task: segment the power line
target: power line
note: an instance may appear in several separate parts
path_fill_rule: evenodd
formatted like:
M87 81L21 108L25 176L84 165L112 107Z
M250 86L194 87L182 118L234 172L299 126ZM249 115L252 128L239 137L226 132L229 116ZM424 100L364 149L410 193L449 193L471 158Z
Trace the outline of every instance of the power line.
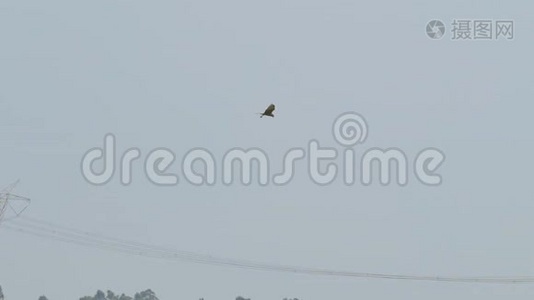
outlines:
M115 238L99 234L76 229L33 218L21 217L2 225L2 228L13 231L51 240L69 243L85 247L144 257L160 259L168 261L181 261L200 264L231 267L243 269L314 275L344 277L369 278L400 280L445 282L472 283L513 284L526 283L534 283L534 277L525 276L507 277L483 277L479 276L469 277L443 276L427 276L356 272L311 268L273 264L244 260L239 260L213 256L194 252L184 251Z

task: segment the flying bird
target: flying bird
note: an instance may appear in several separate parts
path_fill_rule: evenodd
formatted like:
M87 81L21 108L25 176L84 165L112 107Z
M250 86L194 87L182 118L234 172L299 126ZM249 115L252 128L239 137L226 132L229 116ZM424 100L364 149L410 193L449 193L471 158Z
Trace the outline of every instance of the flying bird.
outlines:
M274 104L270 104L266 110L262 113L258 113L261 114L260 118L264 117L262 116L267 116L274 117L273 112L275 110L275 106Z

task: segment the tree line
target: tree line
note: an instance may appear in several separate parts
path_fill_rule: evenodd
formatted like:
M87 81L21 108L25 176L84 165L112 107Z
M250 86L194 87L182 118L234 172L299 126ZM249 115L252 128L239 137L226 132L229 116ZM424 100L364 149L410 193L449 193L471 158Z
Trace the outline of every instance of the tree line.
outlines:
M150 288L146 290L141 292L136 293L133 297L126 295L123 293L119 295L109 290L106 292L98 290L94 296L85 296L78 299L81 300L160 300L156 295ZM2 291L2 287L0 285L0 300L10 300L9 298L5 298ZM235 300L252 300L249 298L245 298L241 296L237 296ZM49 300L45 295L38 297L38 300ZM282 300L298 300L300 299L294 298L285 298ZM200 298L199 300L204 300L204 298Z

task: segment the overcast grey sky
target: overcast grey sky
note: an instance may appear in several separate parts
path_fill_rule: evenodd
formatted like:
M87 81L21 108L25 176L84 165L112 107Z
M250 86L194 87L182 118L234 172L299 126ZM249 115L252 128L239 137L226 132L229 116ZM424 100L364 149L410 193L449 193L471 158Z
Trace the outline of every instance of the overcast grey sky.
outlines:
M17 192L34 200L24 215L107 235L207 254L275 263L365 272L431 275L534 275L534 217L532 102L534 94L532 56L534 52L532 6L524 1L318 1L169 1L105 0L81 1L1 0L0 5L0 166L0 186L21 178ZM354 279L272 273L157 260L85 248L0 229L0 281L7 299L35 299L43 293L52 299L74 299L102 288L130 294L151 287L162 299L232 299L239 295L261 300L295 297L302 299L533 299L534 285L484 285ZM438 187L423 186L411 175L408 186L346 186L340 181L324 187L310 182L303 162L298 164L296 178L287 186L242 185L199 187L184 183L169 187L154 186L143 176L141 164L134 165L133 184L122 187L117 176L105 186L93 186L83 180L79 164L86 150L101 146L105 133L115 133L119 153L131 147L140 147L143 157L154 147L172 148L179 160L171 167L178 171L182 154L195 147L207 148L219 158L232 147L259 147L269 154L274 169L279 170L286 149L306 146L311 138L342 151L330 132L336 115L355 110L368 120L369 136L358 152L374 147L405 149L410 162L423 147L439 147L447 157L440 170L444 183ZM515 20L514 40L451 41L451 23L454 18ZM447 27L445 38L431 41L425 34L426 23L441 18ZM275 118L259 118L255 113L275 102Z

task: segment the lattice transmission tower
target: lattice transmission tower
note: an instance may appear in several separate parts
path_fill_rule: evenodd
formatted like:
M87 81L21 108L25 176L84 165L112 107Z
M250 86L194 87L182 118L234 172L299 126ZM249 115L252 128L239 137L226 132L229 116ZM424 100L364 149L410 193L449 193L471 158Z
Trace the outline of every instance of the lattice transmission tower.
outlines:
M15 188L19 182L19 180L11 184L2 190L0 192L0 223L5 219L8 214L11 217L16 217L20 215L29 205L31 201L29 198L17 195L12 193Z

